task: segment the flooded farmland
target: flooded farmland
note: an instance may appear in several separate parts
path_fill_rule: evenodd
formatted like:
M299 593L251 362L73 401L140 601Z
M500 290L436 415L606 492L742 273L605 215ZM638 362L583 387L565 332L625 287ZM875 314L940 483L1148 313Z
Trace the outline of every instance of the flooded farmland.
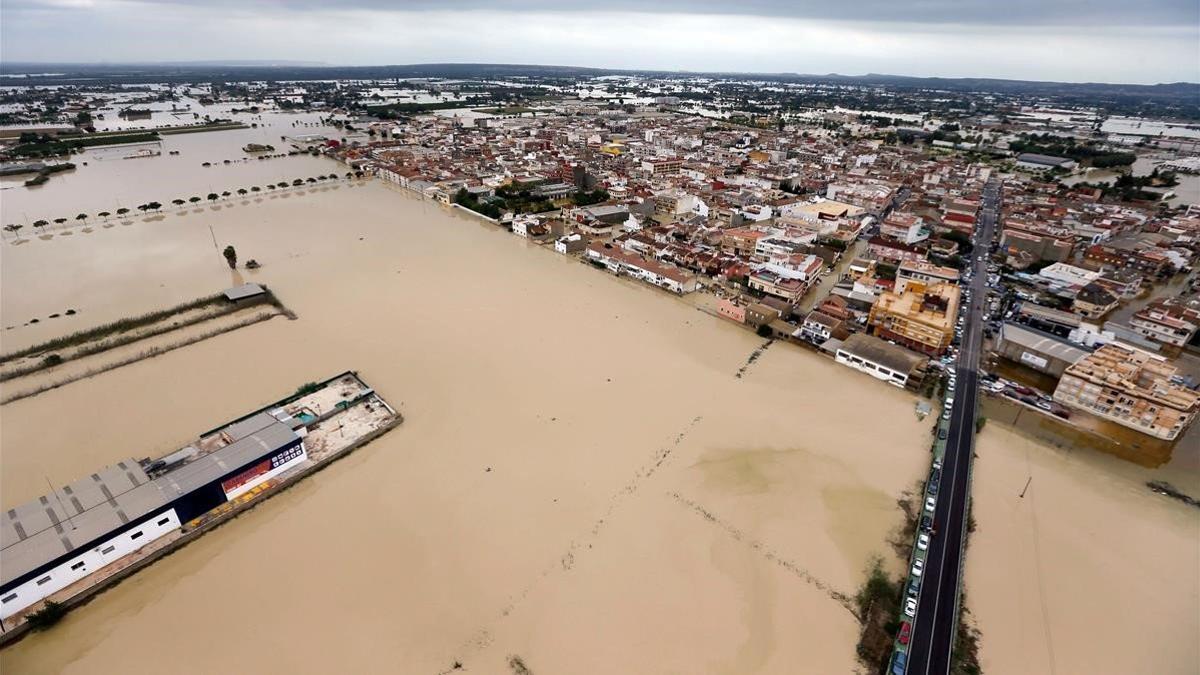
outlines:
M762 340L666 294L612 277L479 223L374 185L340 185L135 220L131 225L2 247L5 352L54 334L203 295L234 283L212 239L264 264L244 279L268 283L301 318L259 324L2 407L4 503L16 503L107 462L165 452L202 430L288 392L299 383L355 367L406 415L403 428L97 598L50 633L33 636L0 654L0 663L16 672L139 672L167 659L184 671L210 672L235 659L249 670L442 672L458 661L476 672L498 672L516 654L535 672L793 672L800 660L822 673L853 670L857 621L843 604L901 516L894 499L923 473L930 431L914 417L912 396L798 350L770 349L738 379L734 375ZM79 310L69 325L64 318L23 325L70 306Z
M442 673L461 662L468 672L503 673L514 655L534 673L691 672L732 673L853 672L858 623L846 606L871 555L887 555L887 535L901 524L896 498L926 474L930 425L916 421L913 396L803 351L778 344L735 377L763 340L661 291L612 277L469 218L372 183L338 183L120 221L0 246L1 352L250 281L268 284L300 318L252 326L0 407L0 492L7 507L118 459L161 455L212 426L334 373L355 368L406 416L405 426L112 589L53 628L0 653L5 673L162 672L213 672L235 662L244 671ZM978 529L968 559L968 603L979 620L988 672L1132 672L1119 633L1155 631L1154 672L1171 673L1196 661L1195 632L1197 523L1194 510L1138 489L1143 470L1082 451L1066 455L989 426L976 469ZM200 168L198 155L168 178L171 156L124 162L134 174L118 181L105 169L52 179L41 191L5 190L2 213L103 210L115 202L208 192L207 171L229 186L270 176L235 176L237 165ZM245 163L248 172L279 162L286 177L345 171L329 160L303 157ZM260 270L231 272L220 254L226 243L263 264ZM1026 463L1035 468L1038 495L1012 502ZM1110 523L1137 536L1108 547ZM1121 613L1100 611L1114 585ZM1050 564L1063 579L1038 577L1039 565ZM1108 638L1085 645L1079 639L1091 630ZM242 131L171 137L180 142ZM1032 620L1046 621L1050 632L1032 633Z
M54 175L46 184L28 189L22 185L29 175L0 177L0 193L5 221L25 224L23 235L30 235L34 220L68 218L68 226L77 226L76 215L84 212L91 220L85 223L96 227L96 214L102 210L115 214L120 207L129 208L135 215L137 205L154 200L170 207L172 200L199 196L206 206L209 192L221 193L313 176L317 174L347 170L326 159L305 154L259 159L260 154L283 154L294 148L280 137L311 134L340 138L344 135L331 127L320 125L318 116L266 113L252 118L259 127L162 136L160 156L128 159L123 158L137 148L157 146L159 142L129 146L92 148L71 157L76 169ZM275 153L247 153L242 149L250 143L275 146ZM251 116L234 116L234 121L250 123ZM60 228L50 225L49 232Z

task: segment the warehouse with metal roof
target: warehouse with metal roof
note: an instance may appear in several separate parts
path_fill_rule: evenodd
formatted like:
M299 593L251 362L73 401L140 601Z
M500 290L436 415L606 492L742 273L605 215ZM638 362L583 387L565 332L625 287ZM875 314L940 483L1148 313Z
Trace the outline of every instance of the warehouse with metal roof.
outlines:
M302 438L286 423L265 412L224 427L208 452L202 453L191 447L167 456L175 462L125 460L0 514L0 617L8 617L162 537L180 529L183 524L240 495L268 479L295 467L307 459Z
M1001 327L997 339L997 351L1007 359L1038 371L1058 377L1062 375L1066 368L1088 354L1088 351L1047 333L1011 322L1005 322Z
M910 378L914 378L928 360L924 355L864 333L857 333L846 338L838 348L835 354L836 361L901 387L905 387L909 382Z

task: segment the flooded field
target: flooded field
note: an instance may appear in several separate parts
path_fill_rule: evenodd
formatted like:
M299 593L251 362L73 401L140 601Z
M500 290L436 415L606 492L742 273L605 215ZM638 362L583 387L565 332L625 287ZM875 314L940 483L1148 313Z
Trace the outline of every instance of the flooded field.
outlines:
M1200 175L1177 173L1176 178L1178 184L1168 188L1174 195L1165 201L1170 206L1174 207L1200 203ZM1122 172L1110 169L1087 168L1082 173L1065 178L1061 182L1066 185L1073 185L1081 183L1108 184L1115 182ZM1161 159L1156 159L1149 156L1142 156L1131 167L1133 175L1142 176L1148 175L1161 163Z
M1050 448L996 424L989 424L981 436L974 473L974 516L978 526L971 538L966 570L967 601L982 632L981 662L985 673L1022 673L1032 675L1067 673L1186 675L1195 672L1200 660L1200 611L1200 511L1147 490L1145 480L1168 478L1188 494L1200 494L1196 471L1183 472L1167 467L1153 471L1081 448ZM1182 455L1195 455L1200 448L1177 448Z
M5 352L62 332L204 295L244 280L268 283L300 319L267 321L0 408L0 490L11 505L121 457L161 455L203 430L269 401L298 383L355 368L406 416L405 426L97 598L55 628L0 653L5 673L158 673L166 662L177 672L209 673L235 663L244 671L440 673L460 662L471 672L502 673L515 655L533 672L851 672L858 624L845 605L872 554L887 554L886 536L901 520L894 500L926 471L929 426L915 419L912 396L803 351L777 345L735 377L762 340L660 291L612 277L487 226L374 184L335 186L165 215L130 225L0 247L4 323L18 326L0 334ZM219 252L226 243L263 264L261 270L231 274ZM76 317L22 326L24 317L46 316L71 306Z
M293 147L280 137L302 134L323 134L335 139L343 136L335 128L318 125L319 116L312 114L263 113L252 117L258 128L252 128L169 135L161 137L161 156L123 160L125 152L104 147L85 150L70 157L77 169L53 175L47 183L33 188L23 187L29 175L0 177L0 198L3 202L4 223L23 223L22 236L31 236L34 220L64 218L73 226L77 214L86 212L93 221L100 210L115 213L121 206L136 212L137 205L156 200L169 207L173 199L205 198L208 193L228 191L303 178L346 168L326 159L306 155L258 160L256 154L242 151L248 143L273 145L278 153L285 153ZM236 121L250 123L251 115L233 116ZM51 224L51 232L59 227Z

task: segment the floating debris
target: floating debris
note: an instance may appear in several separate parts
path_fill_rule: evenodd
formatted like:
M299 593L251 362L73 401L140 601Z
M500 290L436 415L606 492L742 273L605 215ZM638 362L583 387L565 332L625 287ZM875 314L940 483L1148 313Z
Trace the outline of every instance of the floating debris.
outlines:
M767 340L763 345L751 353L744 365L738 370L735 377L741 379L747 370L771 345L775 341L773 338Z
M1188 495L1183 493L1167 482L1161 481L1148 481L1146 484L1151 490L1157 493L1177 500L1194 507L1200 508L1200 501Z

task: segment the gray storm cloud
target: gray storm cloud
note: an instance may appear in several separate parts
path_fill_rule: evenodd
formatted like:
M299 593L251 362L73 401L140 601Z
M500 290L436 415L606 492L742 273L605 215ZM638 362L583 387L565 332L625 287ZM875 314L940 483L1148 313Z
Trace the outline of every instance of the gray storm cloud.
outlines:
M838 21L1019 26L1074 25L1186 26L1200 24L1200 3L1195 0L1151 0L1139 2L1124 0L858 0L843 1L767 0L650 0L608 0L604 2L572 2L565 0L296 0L143 0L134 4L150 7L190 6L206 8L221 6L280 13L336 10L409 11L443 11L538 12L600 11L675 14L728 14ZM6 11L36 10L81 11L104 4L104 0L7 0Z
M1200 80L1200 0L911 0L807 1L769 0L613 0L583 3L566 0L352 0L333 2L310 0L2 0L0 59L9 62L239 60L298 60L354 65L436 62L493 62L716 71L968 76L1071 81L1159 82Z

